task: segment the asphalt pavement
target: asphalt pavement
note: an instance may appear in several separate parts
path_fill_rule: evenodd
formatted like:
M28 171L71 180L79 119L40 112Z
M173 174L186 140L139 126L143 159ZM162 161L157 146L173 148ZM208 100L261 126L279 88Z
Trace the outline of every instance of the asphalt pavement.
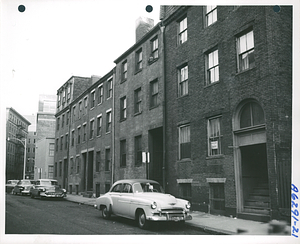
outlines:
M291 227L285 224L284 230L279 233L274 233L270 223L260 222L229 217L219 215L215 215L197 211L192 211L191 214L192 216L192 220L186 221L186 225L188 225L193 228L197 228L210 234L223 235L284 235L291 236ZM96 201L96 198L83 197L82 195L68 194L65 200L75 202L79 204L82 204L94 206ZM271 223L277 225L276 219ZM278 225L282 224L282 222L278 221Z

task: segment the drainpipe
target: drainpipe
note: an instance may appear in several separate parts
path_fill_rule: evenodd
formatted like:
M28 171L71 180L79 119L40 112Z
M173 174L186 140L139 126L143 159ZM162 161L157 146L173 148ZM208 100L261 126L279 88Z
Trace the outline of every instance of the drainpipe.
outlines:
M166 170L165 171L166 163L166 110L165 106L166 96L166 91L165 72L165 32L164 34L165 27L162 20L160 27L162 43L162 73L163 91L163 168L162 166L163 174L163 188L166 189L166 178L165 174Z
M112 139L111 146L112 144L111 157L112 157L111 164L111 184L115 183L114 182L114 174L115 154L114 150L115 146L115 117L115 103L114 99L115 99L114 93L115 89L115 77L116 68L114 68L113 71L112 88L113 88L112 95L112 116L112 134L111 141Z

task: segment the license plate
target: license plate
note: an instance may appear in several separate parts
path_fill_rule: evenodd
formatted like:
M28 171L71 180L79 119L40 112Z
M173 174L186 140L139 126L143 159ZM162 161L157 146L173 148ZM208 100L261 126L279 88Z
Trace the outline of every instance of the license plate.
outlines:
M174 216L176 217L172 217L171 220L175 221L175 222L183 220L183 217L182 217Z

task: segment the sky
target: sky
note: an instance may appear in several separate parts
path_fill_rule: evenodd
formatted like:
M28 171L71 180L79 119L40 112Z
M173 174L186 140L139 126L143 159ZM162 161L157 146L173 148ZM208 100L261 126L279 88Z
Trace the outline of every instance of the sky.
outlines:
M79 76L90 77L94 75L105 76L114 66L114 61L135 43L135 21L141 16L153 19L156 25L159 21L159 5L156 1L146 0L135 1L109 0L111 1L94 0L1 0L1 99L6 107L12 107L23 115L30 115L38 112L38 102L39 94L47 94L56 95L57 90L72 76ZM146 11L146 5L151 5L154 10L150 13ZM25 12L20 12L17 8L21 5L25 6Z

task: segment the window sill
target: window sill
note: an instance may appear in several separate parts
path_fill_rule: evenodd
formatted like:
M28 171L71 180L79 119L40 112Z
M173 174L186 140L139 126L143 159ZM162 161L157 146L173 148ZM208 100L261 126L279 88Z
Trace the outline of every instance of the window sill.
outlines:
M224 157L224 155L222 154L220 154L218 155L207 156L206 159L206 160L215 159L223 159Z
M122 84L123 83L127 81L127 77L126 79L122 79L120 83Z
M137 70L134 74L135 75L141 72L143 70L141 69Z
M180 159L176 161L179 163L185 163L190 162L193 160L190 158L183 158L185 159Z
M189 93L185 94L181 96L178 96L177 99L181 99L182 98L190 96L189 95Z
M256 66L253 67L245 70L239 71L236 73L236 76L242 74L243 74L254 69L256 69Z
M150 61L149 59L148 63L150 65L156 62L159 58L154 58L154 59Z
M154 109L160 106L158 105L160 104L152 106L148 109L150 110Z
M119 120L120 123L127 120L125 119L127 118L123 118Z
M222 81L219 80L217 81L204 86L204 88L207 88L218 84Z
M91 108L89 109L92 110L96 107L95 106Z
M141 110L140 112L133 113L135 114L132 116L137 116L143 113L142 112Z

